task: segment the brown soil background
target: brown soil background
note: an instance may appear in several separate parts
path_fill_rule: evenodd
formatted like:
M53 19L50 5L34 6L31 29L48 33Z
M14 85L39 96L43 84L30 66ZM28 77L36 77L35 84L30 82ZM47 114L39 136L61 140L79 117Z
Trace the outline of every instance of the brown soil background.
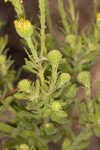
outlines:
M3 0L1 0L0 3L0 20L6 20L7 22L6 29L5 27L3 34L8 33L9 37L9 41L8 46L11 49L10 54L15 61L15 66L17 70L24 62L24 58L25 54L23 51L23 49L21 43L19 42L19 38L16 33L13 26L13 21L16 15L13 8L10 3L5 4L4 5ZM93 4L93 0L74 0L75 3L77 3L77 10L79 11L80 15L80 20L79 22L80 26L80 30L84 28L87 28L88 31L91 30L91 25L94 17L93 12L93 8L94 8ZM38 19L36 14L38 13L38 1L36 0L23 0L23 2L26 12L27 17L31 20L33 24L35 23L39 24L39 19ZM56 0L49 0L49 5L53 22L54 29L56 36L57 36L60 43L63 42L63 38L59 32L58 29L58 27L60 23L59 21L60 19L56 2ZM91 70L91 74L92 90L92 95L96 95L94 94L98 91L100 91L100 88L95 85L95 80L100 80L100 59L99 57L98 62ZM96 137L93 137L89 146L86 150L100 150L100 139ZM61 149L59 144L56 145L50 144L50 150L59 150ZM65 8L66 10L67 4L67 0L63 0ZM83 91L79 91L79 96L81 96L83 95ZM100 6L98 4L98 11L100 10ZM4 120L6 120L6 114L4 117ZM99 0L99 4L100 4L100 0Z

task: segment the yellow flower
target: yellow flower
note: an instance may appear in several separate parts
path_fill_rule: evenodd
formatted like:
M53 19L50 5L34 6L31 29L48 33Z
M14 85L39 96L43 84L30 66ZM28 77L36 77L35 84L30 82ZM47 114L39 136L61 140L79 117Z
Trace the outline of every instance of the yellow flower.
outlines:
M29 20L22 18L18 20L16 20L15 19L14 24L17 32L20 36L24 38L29 37L31 36L33 32L33 28L32 25Z
M100 13L98 13L97 12L96 17L97 22L100 21Z
M5 3L9 1L8 0L4 0Z

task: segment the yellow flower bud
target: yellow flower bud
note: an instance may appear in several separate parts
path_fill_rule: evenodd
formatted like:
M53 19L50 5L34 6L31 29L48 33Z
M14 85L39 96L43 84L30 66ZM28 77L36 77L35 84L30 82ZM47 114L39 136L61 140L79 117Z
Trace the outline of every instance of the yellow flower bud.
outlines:
M8 0L4 0L5 3L9 1Z
M100 21L100 13L98 13L97 12L96 17L97 22Z
M52 107L51 105L53 111L57 111L61 110L62 106L61 106L60 102L59 102L56 101L52 103Z
M14 23L17 33L23 38L26 38L32 36L33 30L32 23L31 25L30 21L23 18L22 18L18 20L13 21L15 22Z
M96 20L98 28L100 28L100 13L97 13L96 16Z

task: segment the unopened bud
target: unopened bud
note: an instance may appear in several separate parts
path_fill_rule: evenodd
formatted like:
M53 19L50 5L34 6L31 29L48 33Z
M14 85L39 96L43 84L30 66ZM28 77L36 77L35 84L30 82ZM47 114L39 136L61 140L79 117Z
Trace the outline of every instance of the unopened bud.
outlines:
M18 84L18 88L20 91L29 92L31 85L29 80L25 79L21 80Z
M61 106L60 102L59 102L56 101L52 103L52 107L51 105L53 111L57 111L61 110L62 106Z
M60 62L62 58L62 54L57 50L53 50L49 52L48 57L49 62L53 65L53 64L58 65Z
M57 84L57 88L60 88L65 84L70 81L71 77L69 73L62 73L59 78Z
M84 72L80 72L78 75L77 80L86 87L89 88L90 88L90 72L86 71L82 71Z
M65 41L70 44L73 44L71 43L75 42L75 35L71 34L67 36L66 37Z

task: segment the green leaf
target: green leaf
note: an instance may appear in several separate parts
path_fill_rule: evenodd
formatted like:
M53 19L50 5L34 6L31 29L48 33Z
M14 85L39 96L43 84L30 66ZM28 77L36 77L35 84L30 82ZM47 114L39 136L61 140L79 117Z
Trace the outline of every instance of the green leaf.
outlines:
M84 149L81 149L83 145L84 148L86 145L86 148L89 143L87 141L91 140L90 139L93 135L92 131L91 130L83 129L84 130L80 132L80 133L75 139L70 148L72 150L74 149L77 150L78 147L82 150ZM84 142L86 143L82 145L81 143L85 143Z
M93 51L91 52L82 59L81 58L80 64L83 64L88 62L93 61L97 59L98 58L96 57L100 55L95 51Z
M47 34L46 37L46 46L48 50L55 49L57 48L58 43L55 37L51 34Z
M87 107L85 103L81 103L80 105L79 103L78 110L79 108L80 117L79 118L81 126L82 124L86 124L88 120L88 118Z
M58 111L56 112L52 112L51 116L50 116L52 121L54 121L61 124L65 123L65 120L67 116L67 115L68 114L63 111Z
M63 44L62 50L65 55L69 57L73 56L72 55L72 49L70 45L66 44L64 46Z
M25 93L17 93L13 95L15 96L14 97L17 99L27 99L27 97Z
M43 116L44 118L49 117L51 113L51 109L49 108L44 108L43 111Z
M8 42L8 36L6 34L4 37L0 37L0 53L3 51Z
M100 137L100 124L99 126L95 126L93 130L94 130L95 135L98 137Z
M71 86L68 90L66 94L66 97L70 98L74 98L76 96L78 89L76 85L77 84L75 84L71 85Z
M17 148L15 147L23 143L26 143L25 139L24 139L19 136L18 135L15 139L14 137L8 140L7 141L4 146L6 148L8 148L8 150L15 150Z
M62 144L62 150L71 150L69 148L71 144L71 140L67 138L65 139L64 140Z
M5 123L0 123L0 130L5 132L10 133L15 129L9 125L8 125Z
M86 148L86 146L87 148L90 143L90 140L88 140L83 142L77 146L77 150L82 150Z
M49 150L47 145L45 145L41 143L39 142L41 141L37 141L37 146L39 150Z
M2 114L10 104L13 100L13 97L9 96L11 97L9 97L5 99L3 104L0 108L0 117Z

